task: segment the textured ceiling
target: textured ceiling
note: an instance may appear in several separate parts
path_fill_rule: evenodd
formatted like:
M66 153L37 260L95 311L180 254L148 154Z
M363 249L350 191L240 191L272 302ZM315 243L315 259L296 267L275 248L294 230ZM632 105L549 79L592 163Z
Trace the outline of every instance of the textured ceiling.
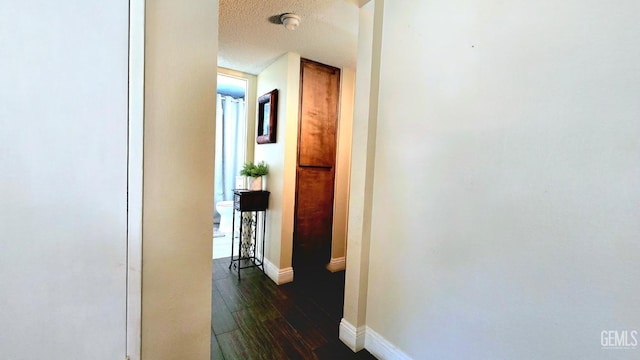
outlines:
M337 67L346 67L355 68L358 24L358 0L220 0L218 66L253 74L258 74L284 53L291 51L299 53L302 57ZM274 19L285 13L291 12L301 16L302 20L298 29L290 32L282 25L273 23Z

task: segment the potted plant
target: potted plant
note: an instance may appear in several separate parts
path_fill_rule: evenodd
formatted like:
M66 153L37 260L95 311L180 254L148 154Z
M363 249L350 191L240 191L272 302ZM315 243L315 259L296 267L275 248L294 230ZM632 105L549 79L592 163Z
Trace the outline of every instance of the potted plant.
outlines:
M240 170L240 175L247 177L248 186L246 187L250 190L264 190L266 187L266 180L265 176L267 175L269 170L267 164L263 161L257 164L250 161L245 163L241 171Z

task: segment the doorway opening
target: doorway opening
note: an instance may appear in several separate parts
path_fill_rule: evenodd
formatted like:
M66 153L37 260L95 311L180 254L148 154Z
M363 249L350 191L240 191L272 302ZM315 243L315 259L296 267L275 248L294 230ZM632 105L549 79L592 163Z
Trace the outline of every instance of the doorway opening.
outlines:
M247 80L219 73L217 77L215 157L214 166L214 206L213 259L231 256L233 202L233 193L236 178L246 158L247 110L246 98L247 90Z

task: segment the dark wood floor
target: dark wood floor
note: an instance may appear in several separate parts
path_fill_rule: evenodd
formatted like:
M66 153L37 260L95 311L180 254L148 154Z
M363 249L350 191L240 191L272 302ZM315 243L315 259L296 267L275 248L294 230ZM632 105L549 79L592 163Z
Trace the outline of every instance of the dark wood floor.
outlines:
M268 360L295 359L376 359L365 350L354 353L338 339L338 328L342 313L342 304L344 292L344 271L333 274L327 271L303 273L296 273L294 283L277 286L257 269L242 270L242 279L238 282L237 273L228 270L229 258L214 259L213 272L212 332L211 360L262 359Z

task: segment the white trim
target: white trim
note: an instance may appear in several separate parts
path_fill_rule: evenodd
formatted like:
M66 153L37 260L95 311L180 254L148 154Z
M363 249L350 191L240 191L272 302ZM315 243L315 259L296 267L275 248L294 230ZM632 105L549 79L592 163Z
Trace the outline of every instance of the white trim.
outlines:
M339 339L353 351L356 352L365 348L373 355L377 358L383 360L387 359L400 360L412 360L409 356L368 326L361 326L357 328L347 321L346 319L342 318L339 328Z
M356 352L362 350L365 346L365 338L366 326L362 326L357 328L348 322L346 319L342 318L339 328L339 339L349 347L352 351Z
M266 258L264 260L264 267L266 275L271 279L278 285L293 282L294 276L294 272L292 267L284 268L285 269L280 269Z
M410 357L379 334L367 326L365 332L365 348L378 359L412 360Z
M343 257L335 258L331 258L330 262L329 263L326 267L329 271L334 272L342 271L345 270L346 266L346 259L343 255Z
M126 326L126 351L127 359L134 360L141 360L141 313L142 279L142 241L143 155L144 99L144 49L145 27L145 0L129 0L129 51L128 140L127 229L127 271Z

